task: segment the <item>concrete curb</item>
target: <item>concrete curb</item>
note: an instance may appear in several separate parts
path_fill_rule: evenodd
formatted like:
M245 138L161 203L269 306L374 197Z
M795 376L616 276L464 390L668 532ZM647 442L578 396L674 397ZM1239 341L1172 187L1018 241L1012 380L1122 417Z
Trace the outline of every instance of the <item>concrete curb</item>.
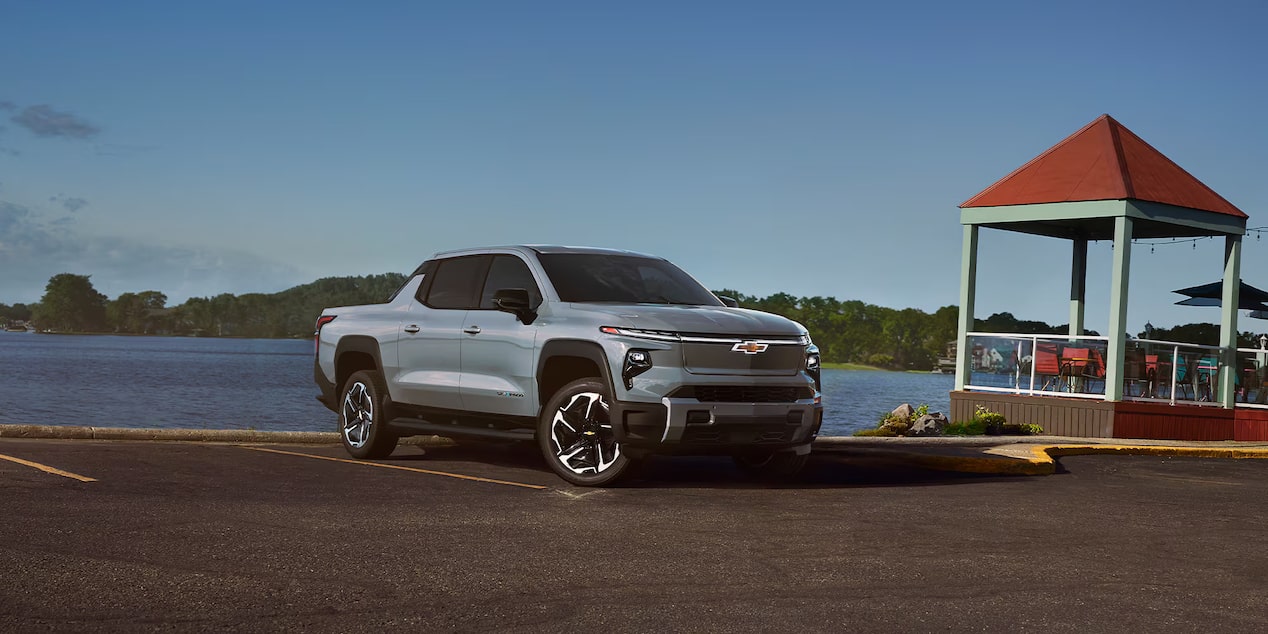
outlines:
M341 442L339 434L335 432L299 432L243 430L124 428L76 426L21 425L0 425L0 438L99 440L163 441L238 443L317 444L337 444ZM454 444L450 439L434 436L414 436L400 439L401 444L420 446L446 446Z
M848 451L857 455L879 458L928 469L962 473L994 475L1051 475L1056 472L1057 460L1064 456L1089 455L1120 455L1190 457L1232 459L1268 459L1268 448L1204 447L1190 447L1149 445L1075 444L1048 445L1016 444L1009 446L999 446L986 450L982 456L953 455L866 447Z

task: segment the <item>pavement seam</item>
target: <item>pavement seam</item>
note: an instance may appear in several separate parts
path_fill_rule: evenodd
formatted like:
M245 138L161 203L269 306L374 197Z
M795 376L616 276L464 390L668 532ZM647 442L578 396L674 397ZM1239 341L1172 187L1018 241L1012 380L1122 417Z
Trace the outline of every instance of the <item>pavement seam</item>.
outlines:
M0 454L0 459L8 461L33 468L50 474L77 480L81 482L97 482L97 479L77 474L46 465L3 454Z
M255 451L323 460L351 464L399 470L478 482L496 484L538 490L544 490L550 488L546 486L509 481L431 470L386 463L341 458L281 450L262 447L239 445L241 448Z

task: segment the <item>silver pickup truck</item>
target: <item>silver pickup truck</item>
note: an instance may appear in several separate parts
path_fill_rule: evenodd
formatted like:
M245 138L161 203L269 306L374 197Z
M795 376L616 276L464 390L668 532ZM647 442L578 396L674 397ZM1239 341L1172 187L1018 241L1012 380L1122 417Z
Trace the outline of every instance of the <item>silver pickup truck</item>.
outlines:
M666 259L626 251L552 246L511 246L443 252L424 262L386 304L326 308L318 319L315 376L321 402L339 415L343 444L354 458L381 458L391 454L399 437L417 434L536 441L551 469L573 485L600 486L614 483L649 454L727 454L748 474L777 478L792 476L804 464L822 420L819 355L804 326L780 316L736 307L734 299L718 297Z

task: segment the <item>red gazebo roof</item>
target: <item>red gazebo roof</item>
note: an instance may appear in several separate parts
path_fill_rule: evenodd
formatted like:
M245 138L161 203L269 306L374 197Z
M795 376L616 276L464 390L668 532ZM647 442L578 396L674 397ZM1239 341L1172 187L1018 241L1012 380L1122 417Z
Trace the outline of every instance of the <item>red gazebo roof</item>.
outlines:
M1100 117L960 205L964 208L1089 201L1134 199L1223 214L1245 219L1247 215L1107 114Z

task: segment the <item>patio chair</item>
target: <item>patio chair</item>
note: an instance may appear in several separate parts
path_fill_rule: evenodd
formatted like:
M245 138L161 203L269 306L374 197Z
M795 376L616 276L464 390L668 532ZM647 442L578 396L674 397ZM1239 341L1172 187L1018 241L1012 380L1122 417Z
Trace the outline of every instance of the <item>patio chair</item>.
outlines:
M1199 400L1199 392L1198 367L1201 355L1189 353L1180 353L1176 369L1175 377L1177 397L1186 400Z
M1217 390L1216 385L1219 369L1218 358L1211 356L1195 357L1194 388L1195 399L1202 401L1213 401Z
M1085 391L1097 391L1092 388L1091 382L1096 381L1105 381L1106 371L1104 358L1099 349L1093 348L1088 351L1087 361L1082 370L1082 379Z
M1144 397L1149 389L1150 381L1147 368L1146 355L1138 349L1125 350L1124 373L1124 381L1125 391L1128 396ZM1105 366L1102 362L1102 374ZM1132 393L1134 388L1137 393Z
M1070 391L1084 392L1086 388L1085 376L1092 357L1088 348L1065 347L1060 356L1063 374L1067 377Z
M1145 373L1147 392L1148 398L1157 398L1159 385L1159 356L1155 354L1144 354L1145 364Z
M1039 342L1035 348L1033 357L1034 371L1036 376L1044 381L1040 390L1047 391L1051 388L1055 391L1059 391L1062 372L1060 361L1057 352L1057 347L1055 343Z

